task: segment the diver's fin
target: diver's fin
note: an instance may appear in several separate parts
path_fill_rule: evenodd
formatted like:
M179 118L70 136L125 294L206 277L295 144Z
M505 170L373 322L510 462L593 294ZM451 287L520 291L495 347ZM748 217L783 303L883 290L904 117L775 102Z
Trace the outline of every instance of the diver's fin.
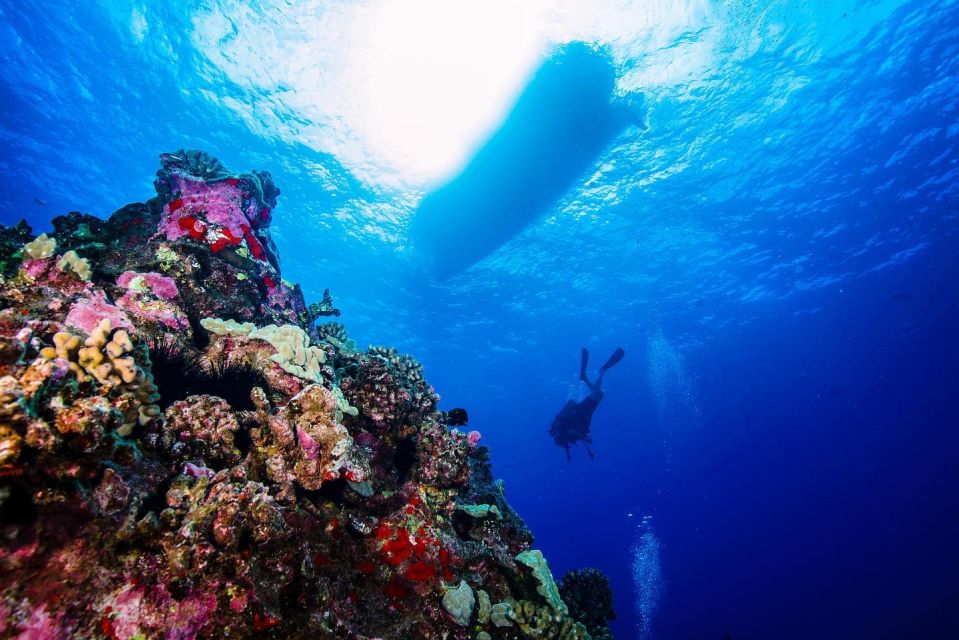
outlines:
M601 367L600 372L604 372L611 368L620 362L623 358L625 354L624 350L621 348L617 348L609 358L605 364Z
M586 372L587 368L589 359L589 353L586 348L582 348L581 353L580 380L587 381Z

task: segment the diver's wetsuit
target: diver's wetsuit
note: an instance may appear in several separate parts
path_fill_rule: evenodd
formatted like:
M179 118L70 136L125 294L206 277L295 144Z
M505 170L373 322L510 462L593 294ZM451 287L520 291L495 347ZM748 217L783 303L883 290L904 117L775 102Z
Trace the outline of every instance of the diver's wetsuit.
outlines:
M624 353L623 349L617 349L600 369L598 376L595 383L591 383L586 374L586 369L588 362L588 351L584 348L582 352L580 378L590 389L590 395L580 401L569 400L563 407L554 419L549 432L558 446L564 447L567 455L567 460L571 460L570 446L578 442L583 442L590 456L595 457L589 446L591 437L589 433L593 414L604 397L604 393L601 388L602 381L606 371L623 359Z

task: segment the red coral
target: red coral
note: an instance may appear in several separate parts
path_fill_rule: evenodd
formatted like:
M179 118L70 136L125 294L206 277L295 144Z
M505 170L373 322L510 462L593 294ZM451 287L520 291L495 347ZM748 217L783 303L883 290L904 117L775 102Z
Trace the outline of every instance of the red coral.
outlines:
M265 613L261 614L257 612L254 614L253 623L255 630L260 631L264 631L279 625L281 620L278 618Z
M365 574L370 574L374 573L375 569L375 563L368 561L363 561L358 564L359 571Z
M397 599L407 597L409 590L394 578L384 587L384 591L387 596L393 599Z
M110 615L112 612L112 607L107 607L105 610L105 615L99 620L99 629L102 635L111 640L119 640L118 636L111 620Z
M409 559L412 554L413 548L407 537L401 537L386 542L382 548L387 562L393 566L397 566Z
M405 571L405 577L409 580L415 582L424 582L430 580L436 576L435 568L430 564L422 560L420 560L411 564Z
M177 222L180 228L185 231L193 238L197 240L204 240L205 237L206 225L194 217L187 216L179 219Z
M228 228L223 228L220 232L220 237L215 242L211 244L211 248L214 253L217 253L225 247L237 245L241 242L241 238L236 237Z
M265 260L265 253L260 242L252 232L251 227L242 223L241 228L248 247L253 257L259 260Z
M445 548L441 548L439 554L440 561L442 566L442 571L444 580L449 581L453 581L453 576L450 569L451 557L450 552Z

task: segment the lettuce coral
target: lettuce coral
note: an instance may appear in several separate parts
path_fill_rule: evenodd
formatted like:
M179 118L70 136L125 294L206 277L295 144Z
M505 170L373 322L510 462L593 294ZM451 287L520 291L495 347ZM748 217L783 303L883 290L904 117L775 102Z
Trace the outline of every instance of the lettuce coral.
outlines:
M73 249L65 253L57 263L57 268L65 272L72 272L80 279L86 281L90 280L92 273L89 261L85 258L81 258Z
M48 237L45 233L40 235L32 241L24 245L22 252L26 256L32 259L38 260L47 258L53 256L56 250L57 242L55 238Z
M258 329L251 323L238 323L232 320L223 320L215 318L203 318L200 323L202 327L217 335L240 336L269 343L277 351L270 359L279 365L283 370L305 380L313 382L322 382L322 366L326 361L326 354L322 349L310 345L309 335L302 329L294 325L268 325Z

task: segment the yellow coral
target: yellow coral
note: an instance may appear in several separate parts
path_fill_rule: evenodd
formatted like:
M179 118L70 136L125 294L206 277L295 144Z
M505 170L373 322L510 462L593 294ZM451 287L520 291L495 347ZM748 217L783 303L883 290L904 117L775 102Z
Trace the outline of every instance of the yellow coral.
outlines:
M23 248L22 253L32 259L43 259L52 256L56 250L57 242L55 238L50 238L45 233L40 235L32 241L26 244Z
M58 332L53 336L54 348L43 348L40 355L47 359L58 358L65 361L81 382L91 377L105 387L133 394L136 400L134 408L125 414L123 424L117 431L122 436L128 435L136 424L144 425L161 411L154 403L157 397L156 388L151 379L137 365L133 355L134 345L127 331L122 329L113 330L109 319L103 319L84 342L76 335L65 332Z
M92 272L89 261L85 258L81 258L73 249L64 254L57 263L57 267L62 271L71 271L81 279L86 281L90 279Z
M537 605L530 601L522 600L518 602L508 601L494 605L492 619L496 626L505 626L503 618L511 620L525 637L535 638L565 640L589 640L590 636L584 626L567 615L559 612L547 605Z
M15 462L19 457L21 446L21 436L9 426L4 424L0 424L0 465Z

